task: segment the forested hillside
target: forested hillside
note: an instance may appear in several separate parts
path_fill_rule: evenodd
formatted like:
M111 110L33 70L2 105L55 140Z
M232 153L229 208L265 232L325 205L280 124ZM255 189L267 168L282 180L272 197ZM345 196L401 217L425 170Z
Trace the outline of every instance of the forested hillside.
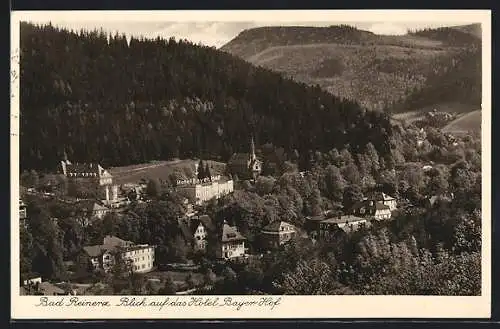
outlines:
M110 36L97 31L82 31L75 33L49 26L39 26L23 23L21 27L21 123L20 149L22 169L53 169L65 150L69 158L75 161L98 161L107 166L124 165L156 159L198 156L226 159L235 151L247 148L250 134L254 133L257 144L272 143L290 152L296 150L304 160L311 150L327 151L335 148L342 149L348 142L351 153L363 151L365 145L370 141L382 156L389 154L388 139L392 133L387 115L376 112L365 112L358 104L340 99L319 88L297 83L263 68L258 68L229 54L207 47L196 46L185 41L128 39L120 35Z
M318 85L337 96L353 100L370 109L388 109L392 111L402 111L419 110L419 106L428 106L440 101L452 102L468 104L472 111L480 105L477 100L481 98L481 55L480 48L481 42L480 25L473 25L412 31L405 35L395 36L377 35L348 26L312 27L264 27L243 31L221 49L238 56L254 64L280 72L299 81L312 85Z

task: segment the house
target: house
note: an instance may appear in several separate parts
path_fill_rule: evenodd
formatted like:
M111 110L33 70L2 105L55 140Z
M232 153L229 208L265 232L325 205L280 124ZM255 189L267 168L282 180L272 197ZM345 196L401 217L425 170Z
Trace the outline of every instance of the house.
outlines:
M102 219L110 210L110 209L103 205L102 205L95 201L91 200L83 200L85 201L80 201L79 204L82 210L84 215L90 218L96 219Z
M321 221L325 220L327 218L323 215L317 215L319 216L306 217L306 221L304 227L306 231L311 238L315 239L319 236L320 226Z
M369 222L364 218L357 217L352 215L338 215L340 216L328 218L324 220L319 223L319 237L322 238L328 237L332 233L334 233L340 229L348 234L357 230L363 226L368 226Z
M104 186L105 191L106 195L106 200L111 200L111 194L110 187L113 182L113 178L111 174L105 169L101 165L93 163L77 163L73 164L65 158L65 159L61 161L61 169L63 174L69 179L75 180L80 184L85 184L93 186Z
M227 167L228 171L233 177L236 176L240 179L251 179L255 180L259 176L262 171L262 161L257 158L255 152L255 147L253 138L252 136L250 146L250 153L234 153L228 162Z
M245 244L246 238L239 233L236 227L229 225L225 220L219 237L218 245L216 249L216 258L228 260L243 257L247 254L246 253Z
M382 192L374 192L364 199L365 200L377 202L380 202L381 204L389 206L390 211L394 211L397 207L397 203L396 199Z
M23 285L20 290L20 295L43 295L47 296L62 295L66 295L66 291L54 285L49 282L43 282L41 277L31 279L23 281Z
M194 251L206 252L211 235L215 233L215 227L211 219L208 215L203 215L199 216L192 216L189 218L185 218L181 220L179 225L182 233L185 239L192 247Z
M357 203L353 206L353 214L361 217L366 216L372 217L377 220L381 220L390 219L392 216L392 212L389 206L382 203L369 200L364 200Z
M264 227L261 231L261 236L262 244L264 248L272 248L277 247L288 242L297 236L297 231L295 226L284 221L276 221Z
M453 193L444 193L440 194L437 194L426 198L425 202L427 207L432 207L436 204L442 202L450 202L452 201L454 197Z
M195 164L194 177L184 180L178 180L176 183L178 190L183 192L186 197L199 205L214 198L217 199L234 191L234 187L233 180L223 176L206 174L208 176L200 177L199 174L199 164Z
M102 269L106 272L111 270L116 261L117 256L124 260L130 267L133 272L144 273L151 271L154 267L155 253L155 247L147 244L135 244L130 241L126 241L114 236L106 236L102 245L86 246L84 250L90 258L90 260L95 269Z

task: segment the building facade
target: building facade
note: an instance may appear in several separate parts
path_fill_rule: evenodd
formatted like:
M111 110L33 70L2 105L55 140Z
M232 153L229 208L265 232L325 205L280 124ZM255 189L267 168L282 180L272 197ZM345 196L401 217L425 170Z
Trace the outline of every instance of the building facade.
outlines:
M278 221L270 224L264 227L261 231L261 236L262 246L265 248L275 248L286 243L290 241L296 237L297 233L295 226L286 222L282 221Z
M183 218L179 220L180 229L183 235L185 240L192 248L193 252L200 252L204 253L208 251L208 246L211 241L212 236L215 232L215 228L212 222L210 217L208 215L204 215L198 216L194 215L192 216Z
M216 250L216 254L217 258L227 260L235 259L240 258L245 256L246 254L245 244L246 238L241 235L238 231L236 227L231 226L226 222L224 222L218 246Z
M255 180L259 176L262 171L262 161L257 158L255 151L255 146L254 141L252 136L250 146L250 153L234 153L228 162L227 167L228 172L234 177L235 175L240 179L251 179Z
M365 217L372 217L377 220L384 220L392 218L392 212L389 205L384 204L381 202L377 202L370 200L364 200L354 205L353 210L354 215Z
M111 186L113 185L113 178L111 174L99 164L91 163L72 163L65 158L61 163L61 170L64 176L75 181L80 184L86 184L98 187L103 187L105 192L105 199L108 201L113 199L115 191Z
M138 273L145 273L154 269L155 255L155 246L144 244L137 244L112 236L106 236L102 245L87 246L83 248L89 257L92 264L96 270L101 269L108 273L112 269L115 264L118 256L129 265L131 270Z
M356 231L363 226L368 226L369 224L366 219L351 215L345 215L329 218L324 220L319 223L319 238L325 238L329 237L333 233L335 233L339 229L347 233L350 233Z
M373 201L376 203L378 202L389 207L390 211L392 211L396 210L397 206L397 202L395 198L386 194L382 192L374 192L366 198L364 199L369 201Z
M184 192L185 196L194 201L198 205L215 198L215 200L234 191L234 187L233 180L221 178L220 176L214 176L212 181L188 183L185 185L182 184L185 182L178 182L178 189Z

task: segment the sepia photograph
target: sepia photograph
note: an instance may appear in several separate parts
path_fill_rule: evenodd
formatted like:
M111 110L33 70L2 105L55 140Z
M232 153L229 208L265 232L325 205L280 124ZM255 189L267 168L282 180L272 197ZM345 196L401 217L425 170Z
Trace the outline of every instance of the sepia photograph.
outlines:
M316 15L293 11L285 20L268 11L231 16L226 12L200 12L185 19L175 13L148 14L59 12L19 13L13 18L11 140L17 160L12 165L12 279L13 299L31 298L32 315L56 311L68 317L74 308L90 317L94 306L106 317L105 296L126 314L131 306L151 306L158 316L169 306L199 307L232 308L267 316L281 304L293 309L293 296L320 298L334 296L335 302L322 301L321 313L340 306L357 308L346 313L320 314L325 317L366 313L350 297L473 297L482 302L490 302L490 163L489 129L491 84L483 73L490 69L490 17L487 11L445 11L447 15L403 14L373 11L372 16L351 11L349 16L332 10ZM490 306L466 301L462 308L487 316ZM394 309L408 308L410 298ZM375 299L366 299L371 305L383 306ZM158 309L153 299L167 302Z

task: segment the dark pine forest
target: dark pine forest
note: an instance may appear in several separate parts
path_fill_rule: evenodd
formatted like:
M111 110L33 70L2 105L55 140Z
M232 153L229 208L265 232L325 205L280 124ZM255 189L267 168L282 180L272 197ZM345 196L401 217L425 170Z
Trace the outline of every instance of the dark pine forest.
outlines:
M65 151L70 159L77 162L98 161L106 166L125 165L159 159L198 157L226 160L233 152L247 150L250 134L254 134L257 145L271 143L291 153L297 150L303 164L307 164L309 155L314 150L326 152L334 148L342 149L347 145L352 154L364 152L366 144L371 142L382 157L390 153L389 139L392 134L388 116L380 112L366 111L354 102L337 98L315 86L295 82L263 68L258 68L229 54L173 38L152 40L133 38L127 41L124 35L107 35L100 31L82 31L74 32L47 25L43 27L23 22L21 26L20 73L21 83L21 169L51 170L55 167Z

